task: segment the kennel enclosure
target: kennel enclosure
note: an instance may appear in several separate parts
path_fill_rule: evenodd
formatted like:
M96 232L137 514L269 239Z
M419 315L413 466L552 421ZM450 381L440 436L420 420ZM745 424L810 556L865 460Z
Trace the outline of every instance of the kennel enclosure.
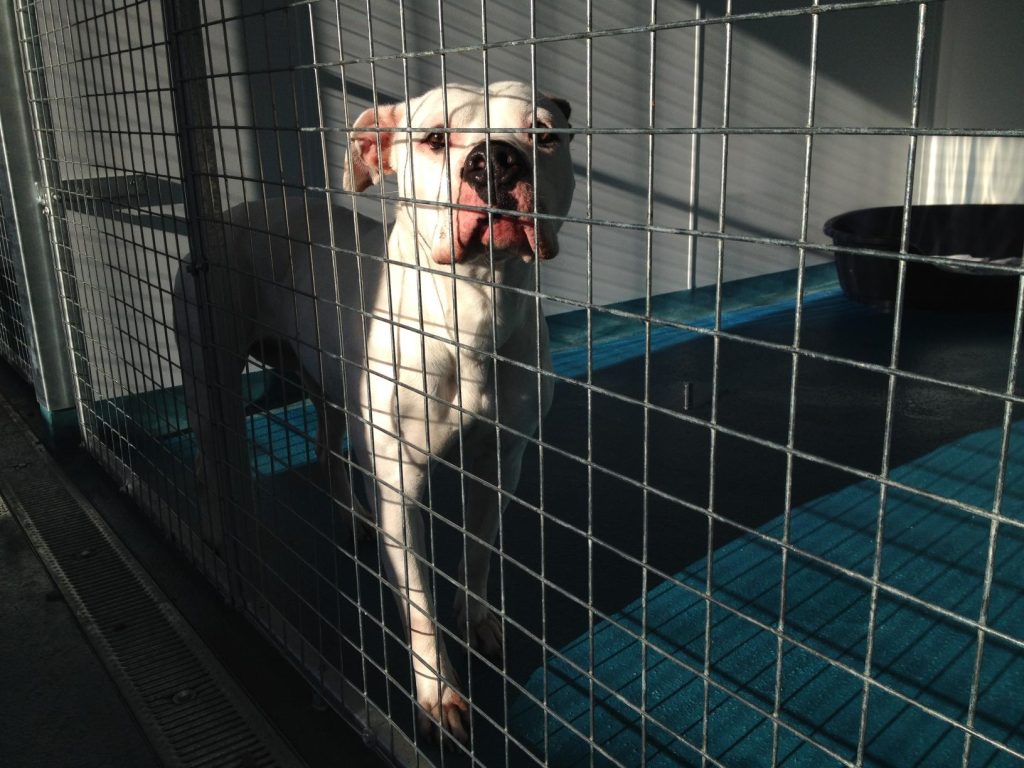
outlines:
M0 181L0 353L30 380L56 428L71 419L90 451L189 560L301 670L315 691L403 765L1014 765L1023 760L1024 544L1019 367L1022 314L1021 262L915 246L910 213L932 205L1020 205L1024 134L1018 61L1023 23L1013 1L914 0L598 3L347 2L15 0L7 42L15 84L3 94L3 175ZM248 360L243 391L249 457L201 487L185 405L170 295L179 269L204 274L206 254L224 248L226 210L243 203L274 209L325 202L351 207L385 225L399 199L392 183L354 195L341 185L352 123L365 108L407 100L436 85L517 79L570 101L576 201L562 225L560 256L540 266L526 294L549 321L554 369L530 372L555 387L554 407L530 441L519 486L497 488L511 499L494 546L490 603L504 625L504 665L469 650L445 609L464 584L454 566L466 545L464 497L475 481L457 456L440 457L423 501L432 583L447 645L459 670L473 725L469 741L446 753L416 731L408 651L375 540L359 539L317 463L317 399L295 367ZM972 256L971 269L1010 281L1008 307L919 308L906 298L908 275L917 264L951 272L949 255ZM891 307L861 305L841 292L833 260L890 262L896 274ZM882 246L832 242L821 230L833 216L883 205L895 210L897 239ZM285 234L294 253L333 259L335 243L309 241L303 221L278 234L248 222L254 241ZM332 452L358 486L365 473L340 446ZM231 506L240 482L255 489L252 507ZM212 518L209 493L221 493L228 514ZM222 309L230 300L212 287L201 302Z

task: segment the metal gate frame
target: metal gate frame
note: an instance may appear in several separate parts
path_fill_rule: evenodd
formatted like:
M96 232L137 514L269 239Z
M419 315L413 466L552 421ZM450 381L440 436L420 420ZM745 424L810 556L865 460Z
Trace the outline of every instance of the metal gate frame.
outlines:
M76 433L75 384L70 365L66 329L71 327L70 317L64 313L51 243L62 243L58 223L48 217L59 199L50 199L48 190L53 188L51 177L40 170L35 158L47 156L35 140L45 141L46 131L33 132L32 117L46 125L45 93L36 92L30 97L22 73L21 36L17 31L14 4L5 4L0 15L0 39L6 41L0 52L0 78L0 146L3 177L0 181L0 216L3 220L5 246L4 265L6 330L15 337L7 346L8 358L33 385L52 438L62 441ZM73 292L75 286L69 282L62 287ZM30 116L32 97L35 101L34 115ZM24 51L30 56L30 44Z

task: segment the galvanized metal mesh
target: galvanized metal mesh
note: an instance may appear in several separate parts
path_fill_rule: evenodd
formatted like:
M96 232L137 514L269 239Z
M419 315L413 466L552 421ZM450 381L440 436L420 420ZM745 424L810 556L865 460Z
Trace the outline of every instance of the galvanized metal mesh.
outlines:
M305 672L317 690L407 764L701 765L898 765L953 754L963 766L1024 760L1019 697L1005 698L999 680L1020 680L1019 559L1024 524L1013 456L1022 311L1016 282L1013 309L982 329L992 354L980 373L969 366L978 337L956 336L958 323L909 310L904 295L912 265L937 261L910 239L909 212L938 183L931 159L957 143L1021 142L1024 131L1006 126L934 127L940 10L933 2L656 2L645 6L569 3L154 2L106 3L20 0L21 40L68 321L86 442L200 568ZM491 607L504 624L504 665L468 649L445 607L466 585L454 565L472 543L465 510L478 485L461 450L440 458L423 498L430 583L474 726L468 740L445 752L417 732L408 645L375 540L360 541L337 490L316 466L318 398L277 349L247 359L241 393L207 380L220 409L244 399L244 427L211 413L212 433L244 432L247 457L219 448L219 479L202 472L186 414L171 288L178 272L251 280L252 264L210 265L210 255L247 238L255 250L275 237L291 258L342 258L334 239L309 241L309 212L327 200L384 222L401 199L391 182L352 196L341 185L351 126L362 111L456 82L491 83L511 78L570 99L577 193L562 230L562 253L519 292L550 317L556 366L526 365L538 388L555 387L554 410L528 440L522 480L495 489L510 501L492 546ZM890 311L860 310L838 298L827 264L838 252L887 259L899 266ZM819 233L825 218L873 202L903 209L898 246L834 247ZM957 473L955 465L923 474L902 470L951 442L986 463L960 486L932 480ZM196 349L210 352L211 326L254 319L232 315L231 297L214 289L198 297ZM903 549L898 536L912 528L937 531L931 546ZM337 444L331 452L357 486L368 472ZM868 500L868 517L843 516L846 487ZM953 661L928 645L937 626L957 640ZM348 307L334 306L317 330L329 334ZM974 270L1018 277L1020 264L994 264ZM913 627L913 643L892 646L896 626ZM270 232L266 221L288 210L286 232ZM987 448L957 441L987 428ZM950 699L942 670L955 670L958 693ZM499 416L484 426L511 440ZM227 212L243 204L248 212L229 226ZM964 565L967 583L941 581ZM933 511L914 519L905 510L923 504ZM951 541L982 542L962 552Z
M17 267L20 255L20 246L8 179L8 173L4 147L0 145L0 355L27 379L32 379L32 359L21 309L21 298L18 287Z

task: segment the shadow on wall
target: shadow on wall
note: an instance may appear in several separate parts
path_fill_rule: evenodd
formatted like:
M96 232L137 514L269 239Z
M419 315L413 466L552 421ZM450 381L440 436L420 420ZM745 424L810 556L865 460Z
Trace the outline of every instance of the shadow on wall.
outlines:
M743 237L799 240L805 183L809 184L808 240L826 242L819 225L832 216L854 208L902 203L909 141L903 136L816 136L809 176L805 178L805 138L799 135L730 135L724 173L722 139L714 134L699 138L696 168L691 163L693 136L686 134L611 133L607 130L649 127L652 61L655 128L693 127L695 73L701 75L700 126L723 125L726 25L703 26L703 56L695 72L696 27L665 29L653 37L643 31L595 37L589 48L583 38L490 48L485 56L489 80L537 78L539 89L568 97L574 105L574 125L585 126L590 99L591 201L581 182L571 216L585 219L589 202L595 224L589 251L586 224L569 222L564 229L562 256L544 267L544 291L555 298L548 311L567 308L556 299L586 300L589 261L595 303L606 304L643 295L649 269L659 293L713 283L718 272L718 240L668 233L647 240L643 232L620 227L645 223L649 195L655 227L717 231L724 183L724 232ZM485 58L479 49L483 28L489 43L573 35L586 29L585 0L537 3L533 20L512 4L488 4L484 10L473 0L446 0L440 22L435 7L406 5L403 15L375 5L369 20L362 2L295 7L273 0L263 13L226 25L220 50L210 56L216 71L220 55L235 87L216 91L224 137L223 168L230 202L321 188L339 189L348 123L378 95L379 102L400 100L447 80L481 83ZM910 4L820 14L813 125L905 128L910 122L918 8ZM749 128L800 128L807 124L812 31L811 15L800 14L733 23L728 125ZM725 280L795 268L796 248L728 241L723 251ZM942 32L941 5L928 7L923 98L927 125L937 82L936 49ZM650 23L649 10L626 3L592 9L593 30L628 29ZM658 6L657 23L694 19L697 3L682 2ZM745 4L743 14L797 9L791 0L762 0ZM577 174L585 179L587 139L579 137L574 147ZM699 5L706 19L724 14L725 0L708 0ZM920 155L932 164L948 156L948 147L936 144ZM922 172L923 187L934 189L936 172ZM380 204L366 199L365 213L380 216ZM691 286L686 254L692 251L696 259ZM436 55L441 45L454 53ZM810 253L809 264L824 260Z

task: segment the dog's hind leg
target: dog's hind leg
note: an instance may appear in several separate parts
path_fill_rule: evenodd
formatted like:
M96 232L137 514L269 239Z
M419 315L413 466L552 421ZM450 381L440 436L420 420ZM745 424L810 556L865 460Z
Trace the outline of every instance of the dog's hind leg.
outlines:
M354 536L365 541L372 536L372 530L367 524L369 517L364 507L352 491L349 479L349 463L341 454L342 441L346 431L346 419L343 404L329 403L316 378L303 368L302 361L289 342L283 339L271 337L264 337L257 340L249 349L249 355L261 364L275 369L280 372L292 372L301 378L303 394L313 405L316 417L315 451L317 460L318 481L340 510L347 523L346 528L352 530L354 525ZM307 429L306 440L311 439Z

